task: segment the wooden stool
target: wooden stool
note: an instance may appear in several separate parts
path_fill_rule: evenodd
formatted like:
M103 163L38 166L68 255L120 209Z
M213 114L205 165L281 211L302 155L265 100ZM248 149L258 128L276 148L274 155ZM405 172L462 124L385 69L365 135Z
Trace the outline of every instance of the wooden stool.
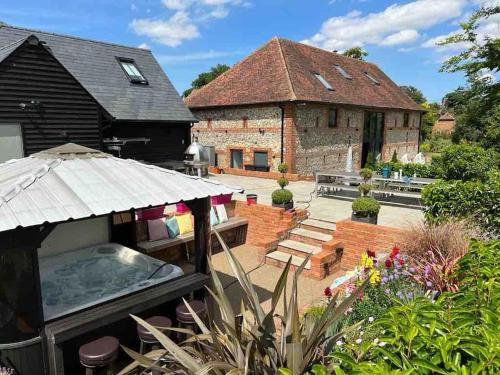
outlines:
M113 374L114 372L113 366L114 362L118 356L119 348L119 341L114 337L106 336L83 345L79 349L79 354L80 362L85 368L86 375L90 375L94 374L94 368L105 367L107 368L107 374Z
M159 342L158 341L151 332L141 325L137 323L137 331L140 341L140 354L144 354L145 349L146 345L152 345L154 349ZM172 322L169 318L162 316L154 316L145 320L146 322L162 331L161 327L162 328L168 328L172 326ZM166 334L168 335L168 331Z
M176 308L176 316L179 326L188 329L195 331L196 322L184 303L180 303ZM204 318L206 309L204 302L199 300L193 300L188 302L193 311L202 319ZM178 338L181 339L181 337Z

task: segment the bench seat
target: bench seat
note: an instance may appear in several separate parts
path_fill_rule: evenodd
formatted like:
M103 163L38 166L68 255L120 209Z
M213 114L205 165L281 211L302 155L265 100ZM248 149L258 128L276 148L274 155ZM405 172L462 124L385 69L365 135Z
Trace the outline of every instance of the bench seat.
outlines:
M194 241L194 233L193 231L176 237L172 239L165 239L153 241L142 241L137 243L138 250L146 253L150 253ZM240 227L248 225L248 220L245 218L236 216L234 217L230 217L228 221L214 226L216 230L221 233L230 230ZM213 229L212 232L213 235Z

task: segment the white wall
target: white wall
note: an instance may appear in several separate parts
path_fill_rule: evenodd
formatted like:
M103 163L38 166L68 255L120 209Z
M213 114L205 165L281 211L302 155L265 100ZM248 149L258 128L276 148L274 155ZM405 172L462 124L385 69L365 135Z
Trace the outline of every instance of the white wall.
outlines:
M63 252L76 249L109 242L109 236L108 217L103 217L59 224L53 230L42 243L37 253L41 257L51 255L55 255Z

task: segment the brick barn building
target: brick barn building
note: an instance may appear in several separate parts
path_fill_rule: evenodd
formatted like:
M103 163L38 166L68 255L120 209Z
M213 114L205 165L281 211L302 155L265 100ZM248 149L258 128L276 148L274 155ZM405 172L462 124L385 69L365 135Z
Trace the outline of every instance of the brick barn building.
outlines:
M442 113L438 120L434 123L432 131L434 134L449 135L454 132L455 124L455 119L453 115L449 112Z
M375 65L370 63L281 38L274 38L207 85L191 93L185 101L199 121L193 128L192 134L204 145L211 148L214 162L227 173L256 174L241 170L266 170L275 171L281 160L289 165L289 172L301 175L311 175L316 169L344 169L349 145L353 147L354 167L361 168L370 153L385 160L390 158L395 149L400 157L405 153L412 158L418 151L419 131L423 109L411 99Z

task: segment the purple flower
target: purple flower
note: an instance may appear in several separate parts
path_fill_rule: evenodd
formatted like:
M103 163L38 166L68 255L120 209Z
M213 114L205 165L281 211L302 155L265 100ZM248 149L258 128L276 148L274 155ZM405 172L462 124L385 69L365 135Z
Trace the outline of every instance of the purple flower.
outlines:
M409 293L408 291L407 297L410 299L414 298L413 297L413 293L410 291Z
M390 292L391 292L389 288L387 288L384 290L385 294L390 294Z
M432 282L428 281L426 282L426 286L430 288L431 286L432 288Z
M409 270L410 273L415 273L416 271L414 267L410 267Z

